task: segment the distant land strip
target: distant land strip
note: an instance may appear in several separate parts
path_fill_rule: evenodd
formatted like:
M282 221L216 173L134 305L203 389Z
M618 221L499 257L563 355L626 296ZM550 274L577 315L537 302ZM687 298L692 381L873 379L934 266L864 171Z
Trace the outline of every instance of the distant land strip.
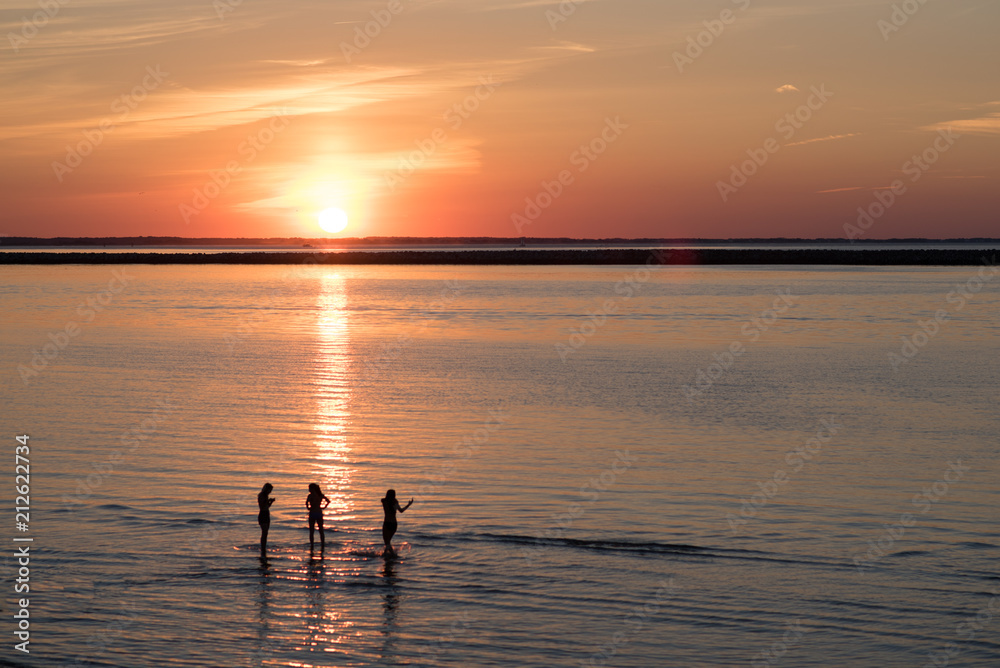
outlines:
M0 252L0 264L13 265L94 264L147 264L166 265L199 264L282 265L311 263L335 265L637 265L644 264L693 265L843 265L868 266L969 266L995 263L994 250L968 249L875 249L857 250L833 249L715 249L603 249L537 250L533 249L444 251L430 250L315 252L224 252L220 253L94 252Z
M521 241L532 247L551 245L610 246L668 246L677 247L692 246L801 245L846 244L846 238L790 238L786 237L730 238L583 238L561 237L361 237L329 238L278 237L264 238L228 237L181 237L159 236L102 237L29 237L0 234L0 250L4 247L78 247L82 250L95 247L146 247L152 251L157 246L177 247L190 246L204 247L209 246L285 246L299 248L309 245L319 250L329 247L334 251L346 246L376 247L381 246L401 246L496 245L517 246ZM889 239L859 239L852 242L853 247L862 248L903 243L921 245L948 243L953 244L997 244L1000 248L1000 238L961 238L939 239L917 238L893 238Z

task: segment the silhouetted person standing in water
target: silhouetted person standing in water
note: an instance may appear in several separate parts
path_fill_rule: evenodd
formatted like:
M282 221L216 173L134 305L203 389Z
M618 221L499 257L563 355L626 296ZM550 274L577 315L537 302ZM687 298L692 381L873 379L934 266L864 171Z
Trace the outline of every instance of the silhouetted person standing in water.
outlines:
M381 500L385 515L382 530L384 542L386 546L386 553L391 555L396 553L391 545L391 540L397 529L396 511L402 513L413 504L413 497L405 507L401 507L396 497L395 489L389 489Z
M323 519L323 510L329 505L330 501L321 491L319 485L312 482L309 486L309 492L305 504L308 510L308 518L311 550L314 543L314 525L318 525L321 542L321 547L325 545L325 539Z
M270 517L269 508L274 502L274 498L268 498L274 487L269 483L265 483L257 496L259 509L258 522L261 528L260 548L263 554L266 550L266 545L270 522Z

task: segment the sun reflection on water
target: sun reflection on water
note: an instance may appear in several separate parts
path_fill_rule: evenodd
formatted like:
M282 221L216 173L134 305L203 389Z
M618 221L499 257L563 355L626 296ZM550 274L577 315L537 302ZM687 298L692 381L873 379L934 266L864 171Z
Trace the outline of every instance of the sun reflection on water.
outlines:
M351 479L354 469L350 464L351 449L347 441L346 433L351 417L349 409L350 399L349 371L350 359L350 345L346 287L344 278L336 272L323 274L317 298L317 319L316 330L317 356L314 362L316 413L314 428L316 432L316 471L319 484L331 501L327 515L332 519L353 520L353 506L350 495Z

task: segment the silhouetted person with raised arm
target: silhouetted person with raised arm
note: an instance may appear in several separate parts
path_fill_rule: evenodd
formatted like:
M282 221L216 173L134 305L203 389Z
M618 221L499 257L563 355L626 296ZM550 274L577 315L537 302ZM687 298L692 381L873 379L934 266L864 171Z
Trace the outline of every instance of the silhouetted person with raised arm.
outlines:
M270 520L270 515L269 508L274 502L274 498L268 498L274 487L269 483L265 483L257 496L259 509L258 522L261 528L261 532L260 547L262 554L266 551L267 538L269 530Z
M385 497L381 501L385 515L382 529L383 537L386 548L385 555L394 555L395 552L391 545L391 540L397 529L396 511L402 513L413 504L413 497L405 507L401 507L396 497L395 489L388 489Z
M325 539L323 519L323 510L330 504L330 499L322 493L317 483L311 483L309 486L309 494L306 499L305 504L308 510L308 516L310 543L311 550L314 543L314 526L318 525L321 542L321 547L325 546Z

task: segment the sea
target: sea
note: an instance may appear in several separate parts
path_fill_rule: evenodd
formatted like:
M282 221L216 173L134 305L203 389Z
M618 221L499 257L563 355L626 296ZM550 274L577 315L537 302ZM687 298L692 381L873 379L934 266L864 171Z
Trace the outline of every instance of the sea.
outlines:
M1000 269L985 251L982 265L965 267L656 266L392 266L276 265L76 265L0 267L2 444L6 454L1 665L78 667L603 666L633 667L1000 666L1000 409ZM383 553L381 499L391 487L410 508L399 519L395 557ZM327 495L325 544L310 545L305 499L312 482ZM260 554L256 495L266 481L274 486L267 552Z

